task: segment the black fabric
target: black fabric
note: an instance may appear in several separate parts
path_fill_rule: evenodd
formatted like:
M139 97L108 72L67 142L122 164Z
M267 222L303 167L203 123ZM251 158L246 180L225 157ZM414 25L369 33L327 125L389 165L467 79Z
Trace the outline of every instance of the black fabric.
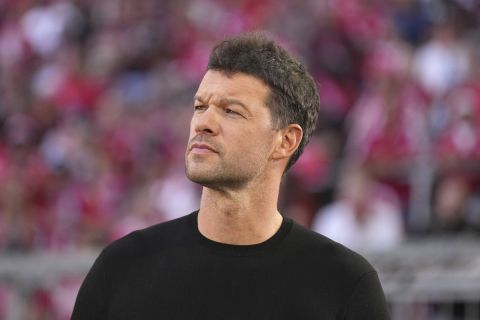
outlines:
M389 319L385 299L376 272L367 261L357 254L336 243L285 218L276 234L263 243L243 246L223 244L209 240L197 230L197 211L187 216L132 233L108 246L99 256L85 279L79 292L72 317L73 320L114 319L139 319L143 320L156 319L243 319L315 319L382 320Z

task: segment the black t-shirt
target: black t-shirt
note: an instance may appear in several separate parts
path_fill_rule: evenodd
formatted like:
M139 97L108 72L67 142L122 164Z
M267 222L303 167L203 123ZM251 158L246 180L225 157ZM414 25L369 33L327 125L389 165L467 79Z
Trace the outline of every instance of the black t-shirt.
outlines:
M198 211L184 217L134 232L108 246L99 256L85 279L79 292L72 317L73 320L112 319L144 320L155 319L220 319L224 320L243 319L300 319L304 320L355 319L382 320L389 319L384 295L375 270L364 258L327 238L300 226L288 218L284 218L280 229L267 241L253 245L231 245L211 241L198 231L197 220Z

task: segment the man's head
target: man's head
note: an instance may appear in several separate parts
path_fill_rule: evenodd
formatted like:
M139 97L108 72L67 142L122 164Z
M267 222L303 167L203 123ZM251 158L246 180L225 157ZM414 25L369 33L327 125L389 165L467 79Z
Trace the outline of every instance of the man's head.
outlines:
M209 187L240 187L268 176L271 168L281 174L297 160L314 129L318 113L319 101L315 83L303 66L272 41L260 35L247 35L221 42L212 51L206 73L196 93L190 131L190 138L186 153L186 173L191 180Z
M316 126L319 109L319 98L315 82L308 73L303 65L273 41L260 34L248 34L220 42L212 51L207 69L221 71L230 74L241 72L255 77L263 81L270 89L266 104L270 111L274 129L280 129L290 124L296 123L302 128L303 132L302 140L297 150L291 157L285 170L289 169L297 160L302 153Z

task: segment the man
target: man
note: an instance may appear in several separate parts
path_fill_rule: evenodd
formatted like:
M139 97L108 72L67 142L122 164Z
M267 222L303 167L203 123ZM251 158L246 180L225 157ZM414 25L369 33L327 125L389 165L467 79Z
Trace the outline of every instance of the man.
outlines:
M135 232L113 243L103 251L88 274L79 292L72 319L323 319L388 319L386 304L376 272L363 258L342 246L320 235L301 227L278 212L277 204L280 182L285 171L297 160L314 129L318 114L319 101L315 83L302 65L269 39L256 34L242 36L221 42L212 51L206 73L195 96L189 141L186 152L186 173L189 179L203 186L200 209L184 217Z

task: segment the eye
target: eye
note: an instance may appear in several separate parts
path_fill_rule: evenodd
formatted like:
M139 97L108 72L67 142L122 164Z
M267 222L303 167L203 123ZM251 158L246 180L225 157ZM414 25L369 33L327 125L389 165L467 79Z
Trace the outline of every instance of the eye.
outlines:
M194 107L194 111L202 111L206 109L207 108L203 105L195 105Z
M239 113L229 108L226 108L225 111L225 113L233 115L240 115Z

